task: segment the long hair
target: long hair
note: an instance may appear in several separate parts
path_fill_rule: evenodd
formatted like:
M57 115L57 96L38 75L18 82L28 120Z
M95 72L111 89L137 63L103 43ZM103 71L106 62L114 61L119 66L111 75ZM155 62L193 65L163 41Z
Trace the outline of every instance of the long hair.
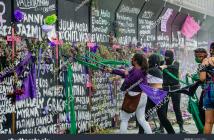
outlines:
M148 68L148 63L146 58L145 55L137 53L137 55L136 53L133 57L135 61L136 61L138 65L140 65L142 70L145 72L147 72Z

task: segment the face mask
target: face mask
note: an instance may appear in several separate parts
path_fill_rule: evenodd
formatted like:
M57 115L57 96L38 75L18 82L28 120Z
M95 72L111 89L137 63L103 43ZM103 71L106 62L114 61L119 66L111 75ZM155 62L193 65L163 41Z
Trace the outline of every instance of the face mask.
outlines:
M197 56L195 59L196 64L197 63L201 63L201 61Z
M166 66L167 65L171 65L172 64L174 60L169 58L166 59L165 57Z

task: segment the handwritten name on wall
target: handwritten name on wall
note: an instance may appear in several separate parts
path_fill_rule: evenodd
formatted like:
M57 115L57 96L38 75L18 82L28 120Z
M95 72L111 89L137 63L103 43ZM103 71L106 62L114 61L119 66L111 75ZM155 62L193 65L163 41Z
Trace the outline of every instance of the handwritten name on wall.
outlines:
M171 47L170 43L170 39L168 35L166 35L163 33L162 33L158 35L157 38L157 45L162 48L170 48Z
M89 13L88 6L85 5L76 11L75 8L79 6L78 4L70 1L60 0L58 3L58 12L59 30L59 35L60 39L71 42L87 42L89 37L88 33L89 31L89 16L88 11Z
M67 20L61 19L59 22L59 35L60 39L67 41L76 42L87 42L88 38L88 24L83 22L81 23L76 22L72 20Z
M137 30L137 15L140 11L140 9L134 7L130 7L124 4L122 4L119 9L118 13L116 14L117 32L118 42L121 44L126 45L136 40L137 33L136 28Z
M0 36L6 36L7 34L11 34L11 28L10 24L11 20L10 19L11 15L10 10L11 12L11 1L8 2L7 0L2 0L4 1L0 1Z
M110 22L111 18L111 14L109 10L101 9L97 9L94 7L92 7L92 12L91 10L92 15L91 18L91 22L92 26L91 24L92 38L93 42L109 42L109 38L108 35L110 31L111 21Z
M63 130L64 130L68 129L70 124L69 124L67 118L68 120L65 110L65 97L63 85L61 83L59 79L59 74L53 74L54 70L54 68L53 64L41 64L40 78L36 80L37 93L37 97L33 99L28 98L28 99L16 102L16 120L17 134L56 134ZM57 112L55 113L52 112Z
M139 39L143 46L146 47L152 47L152 42L154 42L156 40L154 30L155 25L156 27L154 20L153 22L152 18L154 15L155 14L151 11L144 11L142 14L142 16L140 16L138 24L139 24L138 35L139 33Z
M33 38L38 38L40 41L44 35L43 35L41 27L44 23L44 18L47 16L55 13L56 6L55 4L55 0L15 0L15 9L21 9L22 13L23 11L25 15L24 17L24 21L22 23L18 23L16 26L16 28L17 34L21 35L21 36Z
M8 116L7 115L13 112L15 112L15 107L12 103L11 98L8 99L6 95L9 93L13 93L13 88L12 84L13 82L13 78L11 77L7 77L9 78L5 78L5 80L1 83L0 84L0 134L10 134L11 132L11 128L10 123L8 119Z
M92 99L92 125L95 126L98 124L98 126L102 129L106 128L111 127L111 120L115 114L115 108L112 106L116 106L111 102L112 94L113 94L111 90L110 89L111 84L110 86L107 76L108 75L103 75L102 72L97 72L93 75L95 75L93 78L94 85L96 85L96 93L93 94Z
M74 78L73 92L75 104L76 119L78 131L78 133L80 133L88 131L90 128L91 112L90 114L89 107L89 97L87 96L86 89L86 81L88 78L88 74L85 73L85 68L81 65L77 63L74 63L73 67L72 65L73 71L73 80Z

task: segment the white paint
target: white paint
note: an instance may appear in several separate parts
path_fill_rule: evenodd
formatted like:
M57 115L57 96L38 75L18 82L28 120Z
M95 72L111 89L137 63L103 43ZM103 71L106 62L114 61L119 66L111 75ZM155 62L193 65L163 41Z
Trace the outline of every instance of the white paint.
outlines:
M73 85L72 90L74 91L72 91L74 96L85 96L86 95L85 90L86 90L84 85Z
M41 14L30 14L26 13L24 14L24 18L23 22L26 23L34 23L39 25L43 25L44 23L43 24L44 16Z
M32 38L39 38L37 39L42 40L41 27L37 25L25 24L27 25L21 24L17 24L17 34L23 36L25 36L30 38L34 37Z
M16 102L16 109L18 110L25 107L26 108L34 108L32 107L42 108L44 103L44 98L41 98L37 99L39 98L29 99L30 98Z
M123 4L122 4L120 8L119 12L123 13L134 14L139 14L140 10L139 8L130 7Z
M61 19L59 22L59 30L62 31L68 31L66 30L71 31L75 31L84 32L88 32L88 24L84 23L78 23L72 20L68 21L64 20Z
M142 13L142 18L145 19L151 19L154 14L154 12L150 11L144 11L143 15Z
M122 21L132 22L133 21L132 17L127 16L123 14L117 13L116 18L117 16L117 20L124 20Z
M16 125L17 129L26 128L30 128L35 126L36 124L35 123L35 119L33 118L29 118L31 119L24 119L18 120L16 121Z
M50 0L16 0L16 2L17 6L21 9L33 9L39 7L45 7L49 6Z
M5 13L5 5L3 1L0 1L0 6L2 6L2 11L0 11L0 28L2 28L5 22L6 24L6 20L4 18L3 20L3 16Z
M84 23L77 23L71 20L69 21L63 20L61 19L59 23L59 38L63 40L74 42L87 42L88 38L88 24Z
M17 119L24 118L39 117L39 112L37 108L25 108L23 109L18 109L16 113L17 113L16 116L17 114Z

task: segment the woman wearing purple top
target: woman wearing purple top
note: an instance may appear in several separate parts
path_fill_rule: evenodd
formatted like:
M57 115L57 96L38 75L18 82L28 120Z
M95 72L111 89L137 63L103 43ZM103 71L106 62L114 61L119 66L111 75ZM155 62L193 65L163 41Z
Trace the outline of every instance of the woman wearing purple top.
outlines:
M147 84L147 75L148 63L145 57L141 54L135 54L132 59L131 64L132 62L133 67L130 71L124 70L118 70L106 69L106 72L110 72L108 73L119 75L123 77L121 78L125 78L124 81L124 82L121 87L121 91L125 91L130 87L136 83L141 79L143 79L142 83ZM146 94L142 92L142 91L138 84L127 93L131 96L135 96L139 94L141 94L140 100L137 107L136 111L136 115L139 123L144 129L146 134L151 134L152 132L151 128L148 122L146 121L145 116L145 111L147 100L147 96ZM120 131L121 133L125 133L127 132L128 122L132 114L130 113L128 113L122 110L120 114L121 123L120 126Z

